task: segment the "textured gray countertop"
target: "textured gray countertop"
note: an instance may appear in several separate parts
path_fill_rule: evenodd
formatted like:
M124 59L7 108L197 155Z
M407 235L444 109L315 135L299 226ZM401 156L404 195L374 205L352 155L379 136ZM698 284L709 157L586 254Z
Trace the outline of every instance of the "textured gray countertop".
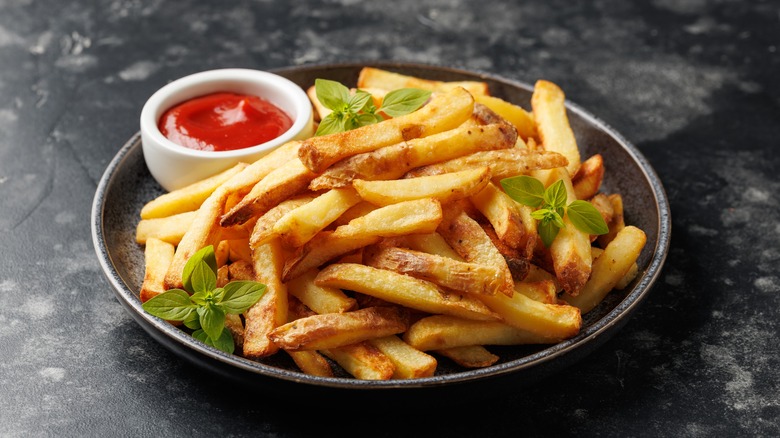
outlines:
M776 2L683 0L567 2L504 2L452 0L355 1L152 1L0 0L0 298L0 436L256 436L297 437L317 435L406 436L780 436L780 274L779 85L780 7ZM645 154L664 183L672 207L673 237L666 268L650 296L620 333L573 367L509 396L476 405L468 400L453 408L357 413L345 399L317 409L276 402L263 393L232 392L212 382L209 375L170 353L143 331L117 301L100 269L90 237L90 210L97 183L119 148L137 131L139 112L146 98L165 83L193 72L224 67L268 69L305 64L372 60L406 61L478 70L529 83L543 77L559 84L571 99L621 132Z

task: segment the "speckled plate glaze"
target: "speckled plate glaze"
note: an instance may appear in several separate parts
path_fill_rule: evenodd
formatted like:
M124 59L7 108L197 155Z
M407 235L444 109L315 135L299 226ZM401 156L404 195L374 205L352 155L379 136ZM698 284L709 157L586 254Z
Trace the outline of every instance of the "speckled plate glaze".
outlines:
M668 251L671 229L670 209L663 187L655 172L639 151L622 136L596 117L570 101L567 106L571 124L584 158L599 152L603 157L607 168L602 191L623 194L626 222L642 229L647 233L647 244L638 262L641 272L625 290L612 292L602 304L584 317L583 328L577 336L555 345L528 347L489 347L501 359L496 365L467 371L442 358L435 376L416 380L360 381L342 373L332 378L309 376L298 371L287 355L279 354L262 363L227 354L196 341L184 332L143 311L138 296L144 273L143 248L135 243L135 231L141 206L164 192L150 175L144 163L139 134L128 140L108 166L97 187L92 210L92 230L94 245L103 270L117 298L148 333L176 354L224 378L229 382L298 397L303 391L311 402L340 395L384 402L402 400L409 402L426 401L434 393L438 404L458 395L495 394L533 383L574 363L601 345L621 328L647 295L659 275ZM530 109L531 85L483 73L418 64L368 62L363 63L315 65L274 70L303 87L311 85L315 78L326 78L354 85L362 66L369 65L436 80L479 80L488 82L492 94Z

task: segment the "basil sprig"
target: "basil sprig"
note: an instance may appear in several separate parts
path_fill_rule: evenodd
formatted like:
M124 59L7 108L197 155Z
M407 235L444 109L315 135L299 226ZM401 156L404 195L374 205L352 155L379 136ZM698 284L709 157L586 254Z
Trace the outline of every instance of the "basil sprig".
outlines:
M411 113L421 107L431 95L430 91L412 88L406 88L390 91L383 99L381 106L377 108L370 94L359 89L352 95L347 87L336 81L317 78L315 82L315 89L318 100L332 112L322 119L315 134L317 136L346 131L380 122L384 120L380 113L395 117Z
M505 192L513 199L521 204L536 208L530 215L538 221L538 232L545 246L550 247L561 228L566 227L563 218L566 214L574 226L583 232L595 235L608 234L608 226L599 212L591 203L583 200L575 200L567 205L567 192L563 180L558 180L545 189L541 181L532 177L524 175L503 179L500 182Z
M153 315L169 321L182 321L185 326L193 331L192 336L206 344L232 354L236 348L230 330L225 330L226 314L242 314L259 300L266 291L266 285L252 281L232 281L221 288L217 288L217 264L213 246L210 245L196 252L187 262L182 272L184 289L171 289L148 300L142 306L145 311Z

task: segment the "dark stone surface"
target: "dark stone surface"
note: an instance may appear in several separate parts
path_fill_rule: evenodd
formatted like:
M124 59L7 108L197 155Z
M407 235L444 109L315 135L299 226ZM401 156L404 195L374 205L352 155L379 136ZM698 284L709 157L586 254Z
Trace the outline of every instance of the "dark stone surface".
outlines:
M780 432L780 310L780 223L779 84L780 8L776 2L742 1L565 2L360 1L146 1L0 0L0 239L3 243L0 273L0 436L309 436L317 434L388 436L434 434L438 436L777 436ZM276 403L269 396L221 386L156 343L129 316L114 297L102 275L91 241L89 212L97 182L117 150L137 131L139 112L146 98L166 82L196 71L225 67L268 69L314 63L366 60L410 61L484 71L529 83L541 77L558 83L572 100L620 131L646 155L665 184L674 216L672 246L663 276L646 302L621 332L574 367L510 396L477 405L464 399L461 408L360 412L345 399L317 408Z

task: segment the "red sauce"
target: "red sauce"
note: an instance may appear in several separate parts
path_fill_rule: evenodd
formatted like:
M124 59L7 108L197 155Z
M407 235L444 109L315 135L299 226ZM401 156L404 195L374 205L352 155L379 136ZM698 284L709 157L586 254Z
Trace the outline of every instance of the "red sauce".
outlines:
M259 97L226 92L219 92L191 99L168 109L159 120L159 128L163 135L175 143L192 149L210 151L225 151L245 148L260 144L280 136L292 126L293 121L286 113L273 104Z

